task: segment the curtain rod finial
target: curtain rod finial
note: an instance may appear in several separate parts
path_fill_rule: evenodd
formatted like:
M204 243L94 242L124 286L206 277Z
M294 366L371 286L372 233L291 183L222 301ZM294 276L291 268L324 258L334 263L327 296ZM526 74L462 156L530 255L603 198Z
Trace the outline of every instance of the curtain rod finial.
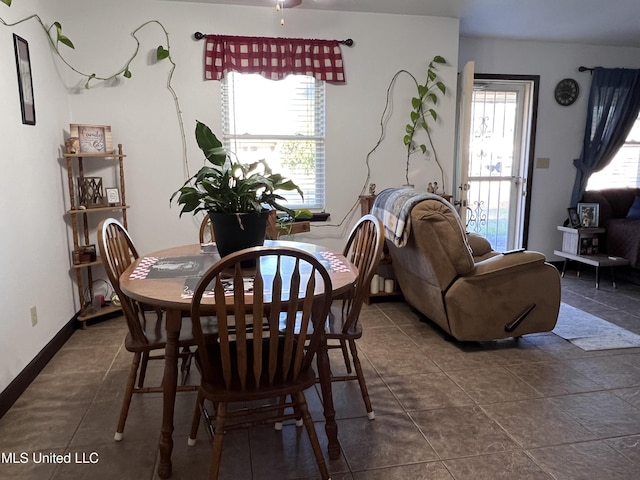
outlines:
M206 36L203 33L199 32L195 32L194 35L194 39L196 40L200 40L204 38Z

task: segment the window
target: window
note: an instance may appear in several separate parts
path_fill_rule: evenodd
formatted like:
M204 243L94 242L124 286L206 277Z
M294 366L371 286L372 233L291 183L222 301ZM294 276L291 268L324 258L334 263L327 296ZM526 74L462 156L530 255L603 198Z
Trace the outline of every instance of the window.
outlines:
M586 189L589 190L599 190L608 188L631 187L640 187L640 115L636 121L625 142L609 165L599 172L593 173L589 178Z
M325 83L305 75L290 75L283 80L273 81L256 74L243 74L231 72L226 75L222 85L223 125L224 145L244 163L250 163L262 159L275 171L293 180L303 190L304 200L295 192L280 192L288 201L284 204L290 208L303 208L323 210L325 206Z

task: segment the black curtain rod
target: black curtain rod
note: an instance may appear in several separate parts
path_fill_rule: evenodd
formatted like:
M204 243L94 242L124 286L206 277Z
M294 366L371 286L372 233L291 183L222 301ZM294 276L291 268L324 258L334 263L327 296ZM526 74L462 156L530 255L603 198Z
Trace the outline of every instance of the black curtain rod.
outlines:
M583 72L588 71L593 72L594 68L584 67L586 66L580 66L578 69L579 72Z
M338 43L345 45L349 47L353 46L354 45L354 41L353 40L349 38L350 39L342 40L338 41ZM193 36L195 40L200 40L206 37L206 35L200 32L195 32Z

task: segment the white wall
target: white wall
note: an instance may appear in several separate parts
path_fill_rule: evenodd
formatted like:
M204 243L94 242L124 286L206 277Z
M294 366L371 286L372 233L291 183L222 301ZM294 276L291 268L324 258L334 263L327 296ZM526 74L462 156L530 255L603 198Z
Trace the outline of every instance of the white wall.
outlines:
M63 85L58 78L57 71L44 31L35 20L11 27L0 26L0 143L2 150L0 161L0 389L1 392L72 317L75 312L72 283L69 271L68 229L63 216L64 173L60 161L60 147L63 140L63 130L69 119L67 96ZM13 32L28 41L30 51L36 114L36 126L22 125L13 42ZM0 16L9 24L28 16L36 10L45 18L51 18L53 9L48 0L35 0L28 2L13 2L11 9L0 3ZM38 324L32 328L30 312L32 306L37 306Z
M68 208L60 146L68 134L68 123L111 124L115 144L122 143L127 157L125 167L130 230L141 252L196 240L198 219L178 216L178 206L169 207L169 198L185 179L180 128L172 95L166 88L170 63L154 63L156 46L167 45L162 28L153 22L138 31L141 55L130 64L133 77L83 89L84 80L54 59L40 28L33 22L16 28L0 27L0 99L3 106L0 127L3 150L0 182L2 207L0 263L3 270L0 286L3 318L0 322L0 392L79 309L69 270L70 228L62 213ZM435 54L445 56L450 65L440 68L444 82L452 89L438 109L442 120L433 135L451 185L455 111L455 91L458 44L458 20L440 18L325 12L292 9L286 12L286 25L280 28L278 15L272 7L231 7L198 3L114 0L57 0L54 7L44 0L0 5L0 16L7 21L38 12L47 24L59 20L77 48L73 51L62 48L68 61L80 71L106 77L126 64L137 45L130 33L149 20L158 19L170 34L171 54L177 66L171 83L179 100L186 133L189 169L192 174L203 162L192 135L196 118L221 131L219 82L203 81L203 43L192 40L193 31L222 34L319 38L354 38L354 48L342 47L348 84L327 86L327 209L334 225L340 222L357 199L366 181L365 157L377 142L388 83L397 71L404 68L423 80L428 62ZM402 142L413 88L405 77L394 90L386 137L370 161L371 181L380 189L404 184L404 149ZM11 34L13 30L29 40L31 49L37 120L35 127L21 125ZM340 227L314 227L310 234L298 237L339 249L359 213L358 207ZM413 158L410 181L423 189L429 181L440 179L435 162ZM32 329L28 308L38 306L39 324ZM268 118L270 112L255 112Z
M202 157L195 144L193 133L196 119L203 121L219 132L221 123L219 82L202 80L204 41L196 42L192 37L194 31L223 34L341 39L349 37L355 40L354 48L343 47L347 85L327 85L327 210L337 224L357 199L365 182L365 156L376 142L388 84L396 70L407 69L420 78L425 77L428 60L437 54L445 56L452 65L440 69L447 84L455 91L458 29L458 20L389 15L325 12L292 9L286 12L286 25L282 28L274 8L234 7L197 3L142 1L134 3L120 0L115 2L68 1L68 5L81 4L82 8L72 9L68 23L79 26L69 33L78 46L76 53L78 62L84 70L105 72L122 65L133 47L129 32L149 18L158 18L170 33L172 57L177 64L173 84L180 101L186 132L191 174L202 165ZM184 181L180 134L173 101L166 88L168 63L145 65L151 50L164 41L161 29L154 25L144 29L141 51L145 61L137 60L132 69L134 78L124 81L117 87L82 90L70 98L72 121L80 123L104 123L112 126L114 138L123 143L127 156L127 195L130 205L130 229L142 251L193 241L198 221L189 216L179 219L177 206L169 207L169 197ZM372 179L380 189L405 183L402 139L410 108L410 85L406 80L400 81L393 97L394 109L386 139L376 155L371 158ZM451 94L441 106L442 126L435 132L440 154L446 161L452 157L455 108L454 98ZM356 217L350 217L343 228L314 226L310 235L299 237L338 247ZM434 162L415 159L412 180L419 187L438 176ZM90 28L85 27L88 7L101 22ZM270 112L255 112L267 118Z
M540 84L535 152L535 158L550 158L550 169L534 169L531 197L531 212L528 248L544 252L550 260L561 260L552 253L561 246L561 235L556 229L566 218L576 171L573 161L581 152L591 78L589 72L578 72L578 66L594 66L630 68L640 68L640 49L592 46L585 45L470 38L460 38L459 69L469 60L475 60L475 73L540 75ZM577 102L567 108L555 103L553 94L556 83L566 77L576 78L581 88Z

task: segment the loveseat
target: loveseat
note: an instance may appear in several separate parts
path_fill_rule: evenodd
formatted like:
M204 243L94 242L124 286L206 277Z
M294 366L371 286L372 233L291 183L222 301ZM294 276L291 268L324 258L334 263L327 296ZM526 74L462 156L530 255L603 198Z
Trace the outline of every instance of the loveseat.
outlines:
M530 251L521 251L505 255L493 250L487 240L477 235L467 234L455 209L446 200L434 198L420 201L410 211L410 230L405 246L398 247L392 240L386 240L397 280L406 302L459 341L483 341L518 336L529 333L551 331L556 324L560 302L560 277L556 268L549 264L541 253Z
M609 255L629 259L631 267L640 268L640 188L613 188L596 191L587 191L583 194L582 203L599 203L599 226L606 228L606 233L603 246L604 252ZM637 206L635 218L627 218L633 205ZM632 210L631 215L635 216Z

